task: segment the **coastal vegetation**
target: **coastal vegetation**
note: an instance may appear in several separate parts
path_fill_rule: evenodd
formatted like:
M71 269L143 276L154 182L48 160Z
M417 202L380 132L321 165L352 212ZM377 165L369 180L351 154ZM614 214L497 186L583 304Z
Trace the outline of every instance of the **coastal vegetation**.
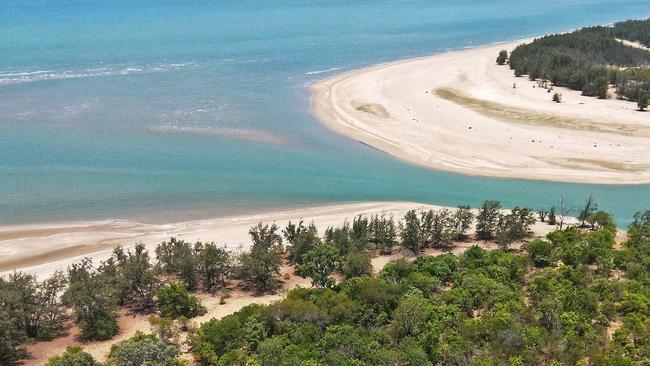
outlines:
M650 47L650 19L646 20L620 22L610 27L590 27L567 33L551 35L539 38L530 43L518 46L508 55L503 55L501 50L496 62L503 65L507 60L517 76L527 75L532 80L547 80L556 86L562 86L581 91L583 95L608 98L610 86L616 87L616 97L636 102L641 100L650 93L650 51L646 47Z
M612 365L645 365L650 357L650 211L636 214L624 240L618 241L613 217L599 208L591 196L581 208L567 208L563 200L557 208L534 210L526 208L503 209L499 201L486 201L475 211L466 206L455 209L411 210L399 221L388 215L359 216L319 233L315 224L290 223L282 230L275 224L260 224L249 229L252 245L246 253L234 254L212 243L190 243L173 238L158 245L154 261L141 243L130 249L116 248L111 258L96 265L88 258L43 281L19 272L0 278L0 364L12 364L27 356L24 344L52 339L70 331L70 322L78 323L84 340L109 339L119 332L118 317L125 312L150 314L151 334L141 333L113 344L105 360L96 360L79 346L70 346L65 352L50 359L46 365L189 365L192 358L199 365ZM279 289L290 266L301 276L311 278L312 288L296 288L271 305L249 305L230 315L195 325L189 320L207 311L196 294L224 295L235 288L257 295ZM389 254L394 259L373 274L371 257ZM554 227L546 237L532 238L534 224ZM578 222L566 226L566 215L576 211ZM469 249L454 255L452 249L465 242Z

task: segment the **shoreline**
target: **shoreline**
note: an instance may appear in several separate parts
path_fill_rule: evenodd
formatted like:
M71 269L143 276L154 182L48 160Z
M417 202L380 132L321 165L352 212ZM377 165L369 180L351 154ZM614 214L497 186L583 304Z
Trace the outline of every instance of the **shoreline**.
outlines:
M558 87L554 88L563 95L563 104L553 103L545 89L535 87L536 82L521 77L517 78L507 65L497 66L494 60L500 49L510 50L533 39L524 39L384 63L332 76L310 85L310 109L319 121L330 129L405 162L427 168L474 176L576 183L623 185L640 185L650 183L650 161L648 157L650 142L650 119L637 112L631 102L610 99L604 100L581 96L580 92ZM438 95L447 87L457 92L456 98Z
M235 216L159 225L152 225L122 220L95 222L80 222L60 225L54 224L7 226L0 226L0 276L16 271L21 271L31 273L42 279L59 270L65 270L67 266L86 257L91 258L97 263L110 257L115 246L132 247L137 243L143 243L152 254L156 245L173 237L192 242L198 241L213 242L235 253L247 249L250 244L248 229L261 222L267 224L276 223L282 230L289 221L296 222L303 219L305 223L314 222L321 234L330 226L340 226L346 219L349 223L357 215L385 214L393 216L396 221L400 220L408 210L453 208L449 207L402 201L386 202L373 201L365 202L314 206L307 208L280 211L276 210L247 215ZM555 228L545 223L537 223L534 228L535 234L542 236Z
M278 209L254 213L164 224L147 224L125 220L116 220L0 226L0 276L18 270L35 274L39 277L50 276L54 271L65 269L68 265L85 257L89 257L99 261L109 258L114 247L121 245L128 248L139 242L144 243L152 253L156 245L172 237L176 237L188 241L213 241L219 245L236 252L247 248L250 242L248 231L250 227L260 222L269 223L276 222L282 229L290 219L295 222L303 218L306 223L314 221L321 233L329 226L342 224L344 220L351 221L356 215L366 215L385 212L393 215L397 219L410 209L438 209L444 207L413 202L391 201L364 202L322 205L288 209Z

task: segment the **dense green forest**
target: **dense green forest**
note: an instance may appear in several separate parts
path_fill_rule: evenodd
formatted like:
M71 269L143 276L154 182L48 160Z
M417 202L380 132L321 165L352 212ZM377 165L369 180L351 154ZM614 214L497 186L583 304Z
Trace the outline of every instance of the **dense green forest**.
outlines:
M251 249L237 256L212 243L190 243L175 239L158 244L154 261L142 245L115 249L112 257L96 266L87 259L41 282L29 274L17 273L0 278L0 365L11 365L26 355L22 346L27 342L51 339L64 333L71 322L77 323L85 340L109 339L118 333L117 309L149 314L153 334L141 334L113 344L104 366L135 366L190 365L182 356L181 343L185 342L198 365L344 365L648 365L650 354L650 210L636 215L624 243L617 242L613 217L598 209L591 196L576 213L579 223L567 227L565 221L568 210L563 204L548 211L517 208L505 212L497 201L487 201L475 212L464 206L454 210L409 211L401 221L386 215L361 216L319 234L314 224L289 223L283 230L274 224L251 227ZM277 290L283 280L280 269L283 263L294 266L299 275L310 278L314 287L293 289L280 301L267 306L250 305L231 315L196 325L190 319L207 311L194 293L212 293L226 303L233 284L257 294ZM64 354L49 359L48 366L101 365L79 346L71 346ZM451 250L459 242L483 239L485 244L496 243L499 249L487 250L475 245L460 254L425 255L427 249ZM378 274L372 275L371 255L400 252L402 259L387 264ZM530 239L532 226L538 220L557 229L543 238Z
M650 47L650 19L646 20L619 22L611 27L590 27L573 32L546 36L515 48L508 57L509 64L517 76L528 75L531 80L543 79L551 81L555 85L582 91L583 95L607 98L610 85L615 86L618 97L633 101L637 101L650 93L650 52L641 48L624 44L620 40L632 41ZM504 55L500 54L496 61L500 64L505 63Z

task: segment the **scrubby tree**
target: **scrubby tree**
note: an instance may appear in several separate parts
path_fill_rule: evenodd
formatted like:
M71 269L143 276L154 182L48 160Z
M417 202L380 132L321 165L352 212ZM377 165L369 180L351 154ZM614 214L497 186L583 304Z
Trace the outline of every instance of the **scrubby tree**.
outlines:
M638 109L641 111L645 111L648 107L648 94L642 94L639 98L639 99L637 103Z
M299 275L306 277L310 277L312 280L312 285L319 287L332 287L334 284L334 280L331 276L334 271L341 266L341 258L338 250L336 247L326 244L319 244L303 256L303 263L299 268Z
M204 244L198 243L195 247L198 257L197 263L199 275L203 282L203 286L206 290L211 291L217 287L225 287L227 278L230 274L232 263L231 255L226 249L217 247L215 243L208 243Z
M179 358L180 352L179 347L166 344L152 335L138 332L135 336L117 343L113 345L107 358L107 366L163 366L183 366L188 363Z
M557 103L561 103L562 97L562 95L558 93L554 93L552 99L552 101Z
M188 293L187 288L182 284L175 282L171 282L158 289L157 294L158 304L161 314L165 317L174 318L181 317L192 318L205 313L206 309L201 304L197 297Z
M194 249L192 244L172 237L169 241L161 243L155 250L158 261L158 265L164 273L177 275L182 279L188 289L192 291L197 287L198 283L197 260Z
M536 267L545 267L551 264L552 260L552 245L544 240L539 239L535 239L530 243L526 245L526 250L529 254L531 260Z
M603 227L615 227L614 219L610 214L604 211L598 211L592 213L588 216L586 221L588 222L592 230L596 230Z
M68 346L65 352L61 356L57 356L51 357L45 365L46 366L100 366L101 364L94 359L93 356L86 352L84 352L82 347L78 345L74 345L72 346Z
M555 206L551 207L551 208L548 213L548 224L551 225L556 225L557 221L555 210Z
M277 233L278 228L275 224L269 225L262 225L261 223L249 230L253 243L250 252L244 253L240 256L240 270L242 277L248 280L254 284L259 294L273 289L277 286L277 276L279 275L283 252L282 245L282 239Z
M526 238L530 233L531 227L536 221L533 211L526 208L514 207L509 214L500 214L498 221L496 235L496 241L504 250L512 242Z
M584 227L586 222L590 215L597 211L597 203L594 199L592 194L585 201L585 203L579 214L578 219L579 219L581 223L581 227Z
M507 62L508 58L508 54L507 50L501 50L496 60L497 64L499 65L503 65Z
M92 266L92 261L86 258L80 262L72 264L68 270L68 279L69 285L63 296L63 303L72 309L81 329L81 334L84 339L95 340L104 340L112 338L119 330L114 310L116 303L116 290L111 287L109 279L104 275L96 271Z
M299 265L303 263L303 256L308 252L321 243L321 240L318 236L317 228L313 223L306 227L302 226L302 220L292 234L291 228L293 224L290 222L284 232L289 244L288 249L287 247L289 260L294 264L298 264Z
M12 317L8 313L4 306L0 306L0 363L10 365L27 355L26 351L22 345L26 338L23 332L15 327ZM5 301L4 292L0 290L0 305L4 305Z
M61 273L57 272L42 282L38 282L35 276L21 272L14 272L0 279L0 303L8 318L13 320L11 327L15 328L24 337L36 340L49 340L56 336L62 329L63 322L66 318L66 311L60 299L60 294L66 286L65 276Z
M125 250L121 247L114 248L112 257L107 263L103 263L100 269L104 275L108 276L112 286L117 291L116 295L120 305L124 305L128 302L132 302L137 307L142 310L150 308L154 305L153 297L158 285L152 265L150 262L149 255L142 243L137 243L133 250Z
M354 251L347 254L343 260L342 266L341 270L346 279L368 275L372 274L372 265L370 257L366 254L360 251Z
M501 205L499 201L485 201L480 208L476 218L476 233L478 238L482 240L489 240L495 237L500 215Z
M171 345L179 345L179 335L180 331L179 326L172 318L161 317L154 315L149 315L148 321L151 327L152 331L157 337L159 339L166 344ZM186 316L182 318L187 319Z

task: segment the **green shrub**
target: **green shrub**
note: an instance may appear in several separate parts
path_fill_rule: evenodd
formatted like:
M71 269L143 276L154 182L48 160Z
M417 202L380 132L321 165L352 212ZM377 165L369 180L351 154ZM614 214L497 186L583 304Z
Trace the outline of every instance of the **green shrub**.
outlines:
M189 294L186 288L183 284L173 282L161 287L157 292L157 296L160 312L164 317L175 318L182 316L188 318L192 318L206 313L206 309L200 303L200 302L196 296Z

